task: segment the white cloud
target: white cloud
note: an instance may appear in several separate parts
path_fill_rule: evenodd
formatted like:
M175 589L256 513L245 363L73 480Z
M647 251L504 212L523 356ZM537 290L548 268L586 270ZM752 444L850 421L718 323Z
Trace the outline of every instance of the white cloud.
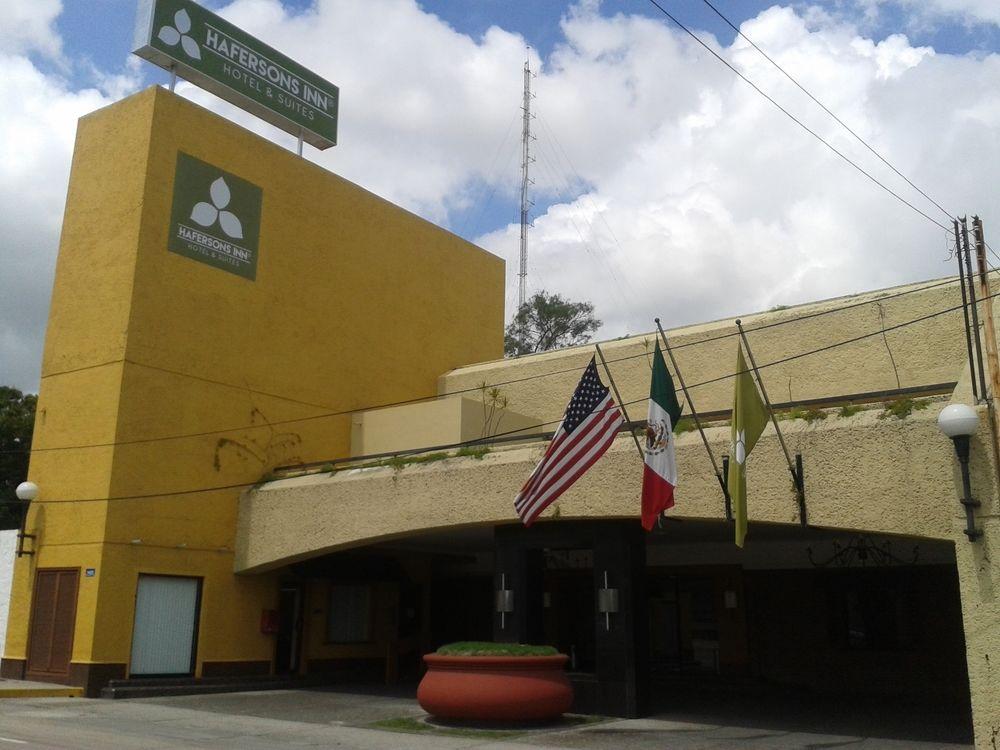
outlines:
M928 24L945 17L955 18L968 25L983 23L1000 25L1000 4L993 0L858 0L858 5L865 9L870 19L876 17L883 6L890 5L899 6L909 17L910 22L916 24Z
M591 1L569 11L562 25L563 40L543 63L533 56L536 95L535 194L549 209L537 217L530 235L529 284L595 303L606 336L649 330L656 314L670 325L952 273L944 261L944 233L885 194L792 123L689 38L655 19L620 14L602 18ZM222 11L228 18L341 86L340 146L306 157L434 221L445 222L475 200L485 179L509 197L517 185L516 155L524 39L497 26L475 39L457 32L410 0L320 0L307 12L290 12L276 0L236 0ZM1000 56L936 54L897 35L875 41L825 13L774 7L743 25L743 30L880 151L951 210L984 214L988 234L1000 225L1000 214L989 204L990 176L1000 168ZM96 77L102 90L75 91L30 64L20 41L6 51L0 97L15 104L0 111L0 224L10 273L0 276L0 381L34 389L76 117L133 88L129 73ZM794 86L741 40L726 49L708 35L705 41L836 146L945 224L946 220L806 99ZM185 83L177 91L293 149L295 139ZM518 227L513 224L481 237L481 244L508 259L509 291L516 280Z
M0 50L10 54L23 54L35 51L53 59L60 59L62 50L61 39L53 27L55 20L61 12L62 4L60 0L5 0L0 6Z

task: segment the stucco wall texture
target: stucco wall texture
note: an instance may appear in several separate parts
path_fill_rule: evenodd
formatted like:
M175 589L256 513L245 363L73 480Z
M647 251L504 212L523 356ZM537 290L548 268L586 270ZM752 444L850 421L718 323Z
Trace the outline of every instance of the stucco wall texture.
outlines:
M952 446L936 426L937 414L951 399L973 404L960 310L942 312L962 303L957 282L945 279L742 317L773 402L815 400L838 403L853 395L910 388L942 394L902 420L884 416L880 396L860 412L846 417L831 409L823 421L788 420L781 423L789 449L803 454L808 518L810 526L942 540L956 549L977 747L994 749L1000 730L1000 684L996 665L1000 655L1000 512L993 437L986 405L979 405L980 427L972 442L972 491L982 504L976 516L985 536L974 544L966 539L961 476ZM319 554L430 530L516 522L512 498L544 452L544 443L499 445L481 459L453 458L426 465L358 469L279 480L245 494L241 500L235 564L243 572L264 571ZM512 360L500 360L454 370L439 378L439 393L472 398L483 381L501 387L511 409L554 427L594 347L585 346ZM621 436L603 458L539 519L637 518L642 469L630 437ZM668 333L699 412L729 412L737 343L732 320L679 328ZM767 427L748 464L748 552L735 549L725 559L738 563L751 556L755 525L799 523L799 514L784 458L772 426ZM679 483L672 515L680 518L722 520L724 503L699 435L690 431L676 437ZM645 418L653 334L601 344L626 403L633 400L632 419ZM706 433L717 455L728 451L730 427L710 426ZM770 365L784 359L867 334L851 344ZM920 319L915 324L881 334L883 329Z
M502 260L162 88L154 87L83 118L79 125L49 321L30 475L41 489L27 522L36 535L37 554L17 563L5 659L26 658L32 580L38 567L96 568L96 576L81 578L72 661L128 666L137 576L143 572L203 578L197 674L205 661L271 661L274 639L259 632L261 609L275 606L279 591L273 576L233 577L233 554L238 494L278 464L349 453L352 410L435 394L439 373L464 364L496 357L502 353L503 273ZM178 151L258 185L263 194L257 278L254 282L166 250Z

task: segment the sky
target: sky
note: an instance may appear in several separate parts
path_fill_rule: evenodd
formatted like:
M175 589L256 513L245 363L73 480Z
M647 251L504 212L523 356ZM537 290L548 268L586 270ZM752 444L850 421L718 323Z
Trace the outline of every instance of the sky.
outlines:
M992 177L1000 172L1000 4L993 0L837 0L779 3L750 0L711 0L722 14L944 210L917 192L824 112L700 0L658 0L710 48L795 117L914 207L907 207L803 130L645 0L204 0L203 4L341 87L339 144L323 152L305 147L309 159L507 259L507 317L517 298L522 67L527 58L534 74L528 288L593 302L603 338L650 331L655 316L674 326L952 274L946 228L952 214L983 216L988 242L1000 222ZM131 55L136 0L5 0L0 5L0 301L0 383L36 392L77 118L167 78L167 73ZM293 138L183 81L176 92L292 149Z

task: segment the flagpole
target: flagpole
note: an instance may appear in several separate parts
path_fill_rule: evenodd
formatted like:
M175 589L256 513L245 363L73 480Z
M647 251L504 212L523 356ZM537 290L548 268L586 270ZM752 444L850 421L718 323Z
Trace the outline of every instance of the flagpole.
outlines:
M696 426L700 434L711 461L713 468L726 502L726 507L729 507L730 500L726 483L720 471L712 450L703 429L702 425L679 368L659 319L655 318L655 322L661 338L676 373Z
M631 421L627 412L624 402L621 397L599 344L595 343L595 348L609 379L610 384L618 401L619 406L626 421L629 425L629 431L634 441L641 460L645 463L645 454L631 425Z
M797 494L800 492L799 480L781 431L778 425L773 409L757 367L744 330L741 324L741 320L737 319L735 322L745 349L750 360L751 366L762 395L785 457Z

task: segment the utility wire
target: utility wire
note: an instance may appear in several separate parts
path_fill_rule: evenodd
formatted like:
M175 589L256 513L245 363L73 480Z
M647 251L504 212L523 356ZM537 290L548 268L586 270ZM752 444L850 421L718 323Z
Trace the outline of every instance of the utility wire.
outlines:
M733 30L785 76L792 83L846 130L884 164L916 191L934 205L951 220L955 217L933 198L915 184L894 166L863 138L810 92L797 80L746 35L709 0L701 0Z
M874 176L848 157L820 135L809 127L759 87L745 75L670 13L656 0L649 0L649 2L707 51L790 119L869 180L918 214L945 231L952 230L933 218L880 181Z
M927 320L960 310L967 305L961 304L936 311L898 324L868 332L854 337L759 365L758 370L776 366L858 342L868 338L881 336L885 333L918 324ZM47 504L104 502L146 499L252 487L262 483L257 481L185 490L96 498L52 500L42 501ZM483 445L502 437L523 433L525 428L520 428L499 433L486 437L440 446L440 450ZM721 382L752 370L745 369L688 385L689 390ZM427 447L397 452L394 456L403 457L427 452ZM622 403L622 407L648 402L648 397ZM542 427L556 425L562 422L561 418L544 422L535 427ZM321 463L348 463L357 459L346 458L326 461ZM0 500L0 504L24 506L20 501L6 501ZM982 298L977 303L1000 296L999 292Z
M431 401L502 386L515 384L579 371L579 366L567 368L464 388L439 394L322 413L308 416L229 428L190 433L111 442L0 451L0 455L113 447L211 436L251 429L261 429L349 415L358 411L387 408ZM958 283L956 278L948 278L929 284L897 292L872 300L859 301L745 329L748 334L869 305L876 301L883 302L908 295ZM706 344L739 336L738 331L719 334L707 338L671 345L674 350ZM607 360L609 364L647 357L646 352ZM231 384L221 383L234 388L240 388ZM992 269L991 274L998 270Z

